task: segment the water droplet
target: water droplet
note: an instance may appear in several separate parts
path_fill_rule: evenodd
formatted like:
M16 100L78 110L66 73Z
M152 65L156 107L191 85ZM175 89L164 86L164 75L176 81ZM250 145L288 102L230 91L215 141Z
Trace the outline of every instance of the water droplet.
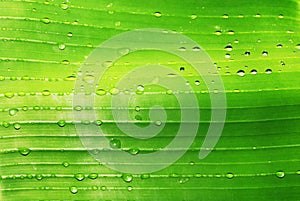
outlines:
M92 186L92 190L98 190L98 187L96 186Z
M15 130L20 130L21 128L21 124L17 123L13 123L15 124L13 125Z
M247 51L243 54L246 56L250 56L251 52L250 54L250 51Z
M179 51L186 51L186 48L185 47L181 47L180 46Z
M38 111L41 109L39 106L35 106L34 105L33 110Z
M158 18L162 16L161 12L156 12L155 11L154 16Z
M186 69L184 67L180 67L180 71L182 71L182 72Z
M189 165L190 164L192 166L196 165L195 164L195 162L194 161L190 161Z
M133 155L137 155L139 153L139 149L137 148L132 148L128 150L129 153Z
M126 55L130 53L130 49L126 48L122 48L118 50L119 54L122 55Z
M234 35L236 33L232 30L229 30L227 33L230 35Z
M230 51L234 50L232 49L234 48L230 45L226 45L228 46L225 46L225 50Z
M231 56L229 53L226 53L225 55L226 56L224 57L228 59L232 57Z
M78 173L73 176L79 181L81 181L85 179L85 175L82 173Z
M141 110L140 106L136 106L135 109L136 112L139 112Z
M130 174L122 174L122 177L123 181L127 182L128 183L132 181L133 180L133 176Z
M267 51L263 51L262 54L264 56L268 56L268 52Z
M225 19L228 19L229 17L229 15L228 14L224 14L222 17Z
M169 89L169 90L166 91L166 94L171 95L173 94L173 91Z
M254 69L249 72L254 75L257 74L257 70Z
M300 175L300 170L296 171L296 174L299 175Z
M106 186L102 186L99 188L103 191L106 191L107 189L107 187Z
M282 171L278 171L277 170L276 175L278 178L283 178L285 175L286 174Z
M276 48L277 47L278 48L282 48L284 46L281 44L277 44Z
M40 20L42 21L40 22L43 22L45 24L49 24L50 23L50 19L48 18L44 18Z
M215 32L216 35L221 35L223 33L219 30L218 30L216 31Z
M68 32L67 36L70 37L74 36L73 35L73 33L72 32Z
M87 75L83 77L83 81L84 81L89 84L93 84L95 80L95 79L94 75L88 74Z
M100 126L104 123L100 120L96 120L95 123L97 126Z
M233 173L228 173L224 176L226 176L226 178L231 179L235 176L234 175Z
M189 181L189 177L179 177L178 180L179 183L182 184L187 183Z
M116 95L120 92L119 89L115 88L113 88L109 90L109 93L112 95Z
M69 7L67 3L61 3L60 6L63 10L67 10Z
M260 18L262 16L260 14L256 14L255 16L256 18Z
M146 179L150 178L150 174L142 174L141 177L141 179Z
M114 138L110 140L110 147L114 149L120 149L121 147L121 141L117 139L114 139Z
M133 187L132 186L128 186L127 189L130 193L133 189Z
M64 127L66 125L66 121L64 120L60 120L56 123L61 127Z
M272 72L272 70L270 69L266 69L265 72L267 74L271 74Z
M300 44L297 44L296 47L299 51L300 49Z
M5 121L4 120L1 124L4 128L8 128L10 125L10 123Z
M19 148L18 151L21 155L26 156L30 154L31 150L27 148Z
M19 110L16 108L11 108L13 109L9 109L9 115L11 116L15 116L18 112Z
M96 173L92 173L88 175L89 180L90 179L94 179L93 180L98 178L98 174Z
M40 181L41 180L43 179L43 175L39 174L35 175L35 178Z
M162 122L158 120L158 121L155 122L156 127L157 126L161 126Z
M62 163L63 167L68 167L69 165L70 164L66 161L65 161Z
M200 51L201 50L200 47L196 46L195 47L194 46L192 50L195 51Z
M195 14L193 14L190 16L192 20L196 19L197 17L197 15Z
M73 194L76 194L78 191L77 187L73 186L71 187L69 187L69 191Z
M75 106L74 105L74 110L79 111L83 110L81 109L83 108L79 105Z
M11 98L15 95L14 94L13 92L8 92L4 93L4 96L7 98Z
M51 95L50 91L48 90L43 90L42 93L43 96L47 96Z
M239 70L238 72L237 70L237 75L242 77L245 76L245 71L243 70Z
M70 61L68 60L64 60L60 63L64 65L69 65L70 63Z
M284 16L283 14L279 14L278 17L279 18L281 19L285 17Z
M137 87L136 94L140 94L139 95L144 93L144 86L142 85L138 85Z
M200 81L198 80L196 80L195 83L196 86L199 86L200 85Z
M106 91L103 89L97 89L96 91L96 95L102 96L106 94Z
M59 43L58 46L59 50L64 50L66 47L66 45L62 43Z
M112 66L113 64L113 62L111 61L106 61L102 63L102 66L106 68L108 68Z

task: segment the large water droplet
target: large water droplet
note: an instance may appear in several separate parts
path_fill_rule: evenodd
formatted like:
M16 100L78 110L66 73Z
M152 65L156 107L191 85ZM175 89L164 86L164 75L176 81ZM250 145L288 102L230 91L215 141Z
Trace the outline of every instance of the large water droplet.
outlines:
M276 175L278 178L283 178L285 175L286 174L282 171L278 171L277 170Z
M9 115L11 116L15 116L18 112L19 110L16 108L11 108L13 109L9 109Z
M117 139L114 138L110 140L110 147L116 149L122 148L121 147L121 141Z
M62 43L59 43L58 46L59 50L64 50L66 47L66 45Z
M122 177L123 181L124 181L128 183L132 181L133 180L133 176L130 174L123 174Z
M226 45L228 46L225 46L225 50L230 51L234 50L232 49L234 48L230 45Z
M69 191L73 194L76 194L78 191L77 187L73 186L71 187L69 187Z
M257 74L257 70L254 69L249 72L254 75Z
M30 154L31 150L28 148L19 148L18 151L21 155L26 156Z
M4 93L4 96L7 98L11 98L15 95L14 94L13 92L8 92Z
M268 52L267 51L263 51L262 54L264 56L268 56Z

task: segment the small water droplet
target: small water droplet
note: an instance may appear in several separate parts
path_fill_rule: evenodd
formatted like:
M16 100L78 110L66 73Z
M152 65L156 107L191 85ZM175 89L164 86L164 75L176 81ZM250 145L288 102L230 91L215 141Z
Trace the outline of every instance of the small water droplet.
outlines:
M110 147L114 149L120 149L121 147L121 141L117 139L114 138L110 140Z
M119 89L115 88L113 88L109 90L109 93L112 95L116 95L120 92Z
M73 186L71 187L69 187L69 191L73 194L76 194L78 191L77 187Z
M11 108L13 109L9 109L9 115L11 116L15 116L18 112L19 110L16 108Z
M15 130L20 130L21 128L21 124L17 123L13 123L15 124L13 125Z
M107 187L106 186L102 186L99 188L103 191L106 191L107 189Z
M43 22L45 24L49 24L50 23L50 19L46 17L42 19L41 18L41 22Z
M197 17L197 15L195 14L193 14L190 16L192 20L196 19Z
M154 15L155 17L160 18L162 16L161 12L155 12Z
M278 178L283 178L285 175L286 174L282 171L278 171L277 170L276 175Z
M228 46L225 46L225 50L230 51L234 50L232 49L234 48L230 45L226 45Z
M69 165L70 164L66 161L65 161L62 163L63 167L68 167Z
M231 179L235 176L234 175L233 173L228 173L224 176L226 176L226 178Z
M132 186L128 186L127 189L130 193L133 189L133 187Z
M104 123L100 120L96 120L95 123L97 126L100 126Z
M216 31L215 32L216 35L221 35L223 33L219 30L218 30Z
M60 63L64 65L69 65L70 63L70 61L68 60L64 60Z
M146 179L150 178L150 174L142 174L141 177L141 179Z
M195 51L200 51L201 50L200 47L196 46L195 47L194 46L192 50Z
M268 52L267 51L263 51L262 54L264 56L268 56Z
M18 151L21 155L26 156L30 154L31 150L28 148L19 148Z
M102 96L106 94L106 91L103 89L97 89L96 91L96 95Z
M139 149L137 148L132 148L128 150L129 153L133 155L137 155L139 153Z
M85 179L85 175L82 173L78 173L74 175L74 179L75 178L79 181L81 181Z
M173 91L169 89L169 90L166 91L166 94L171 95L173 94Z
M277 44L276 47L278 48L282 48L284 46L281 44Z
M67 10L69 7L67 3L61 3L60 6L63 10Z
M196 165L195 164L195 162L194 161L190 161L189 165L190 164L192 166Z
M7 98L11 98L15 95L14 94L13 92L8 92L4 93L4 96Z
M122 48L118 50L119 54L122 55L126 55L130 53L130 49L126 48Z
M299 175L300 175L300 170L296 171L296 174Z
M96 173L92 173L88 175L88 178L93 180L98 178L98 174Z
M222 17L225 19L228 19L229 17L229 15L228 14L224 14Z
M58 46L59 50L64 50L66 47L66 45L62 43L59 43Z
M88 74L83 77L83 81L89 84L93 84L95 80L95 79L94 75Z
M77 111L81 111L82 109L83 108L79 105L75 106L74 105L74 110Z
M35 175L35 178L40 181L41 180L43 179L43 175L39 174Z
M43 96L47 96L51 95L50 91L48 90L43 90L42 93Z
M155 121L155 125L157 126L161 126L162 122L158 120L159 121Z
M243 54L246 56L250 56L251 52L250 54L250 51L247 51Z
M4 128L8 128L10 125L10 123L5 121L4 120L1 124Z
M299 51L300 49L300 44L297 44L296 47Z
M254 75L257 74L257 70L254 69L249 72Z
M284 16L283 14L279 14L278 17L279 18L281 19L285 17Z
M230 35L234 35L236 33L232 30L229 30L227 33Z
M200 85L200 81L198 80L196 80L195 83L196 86L199 86Z
M136 106L135 109L136 112L139 112L141 110L140 106Z
M243 70L239 70L238 72L237 70L237 75L242 77L245 76L245 71Z
M64 120L60 120L56 123L61 127L64 127L66 125L66 121Z
M67 35L68 37L72 37L73 35L73 33L72 32L68 32Z
M255 16L256 18L260 18L261 16L261 14L256 14Z
M185 47L181 47L180 46L179 51L186 51L186 48Z
M128 182L126 183L130 183L133 179L133 176L130 174L122 174L122 177L123 181Z
M180 67L180 71L182 72L186 69L184 67Z
M232 57L231 56L229 53L226 53L225 55L226 56L224 57L228 59Z
M265 72L267 74L271 74L272 72L272 70L270 69L266 69Z

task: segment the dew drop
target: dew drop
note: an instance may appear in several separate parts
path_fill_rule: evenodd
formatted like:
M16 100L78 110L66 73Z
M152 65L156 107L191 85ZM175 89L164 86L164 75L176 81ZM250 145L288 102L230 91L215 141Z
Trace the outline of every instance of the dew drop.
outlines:
M193 14L189 17L193 20L197 18L197 15L195 14Z
M284 46L281 44L277 44L276 47L278 48L282 48Z
M94 180L98 178L98 174L96 173L92 173L88 175L88 178Z
M58 126L63 127L66 125L66 121L64 120L60 120L57 122Z
M9 115L11 116L15 116L18 112L19 110L17 108L13 108L9 110Z
M229 15L228 14L224 14L222 17L225 19L228 19L229 17Z
M83 77L83 81L84 81L89 84L93 84L95 80L95 79L94 75L89 74Z
M68 32L67 35L68 37L72 37L73 35L73 33L72 32Z
M198 80L196 80L195 83L196 86L199 86L200 85L200 81Z
M182 72L186 69L184 67L180 67L180 71Z
M100 126L104 123L100 120L96 120L95 123L97 126Z
M19 148L18 151L21 155L26 156L30 154L31 150L27 148Z
M77 106L74 106L74 110L77 111L81 111L82 109L83 108L79 105L75 105Z
M155 12L154 15L155 17L160 18L162 16L161 12Z
M192 50L195 51L200 51L201 50L200 47L196 46L195 47L194 46Z
M257 70L254 69L249 72L254 75L257 74Z
M35 178L40 181L41 180L43 179L43 175L39 174L35 175Z
M186 51L186 48L185 47L181 47L180 46L179 51Z
M166 91L166 94L171 95L173 94L173 91L169 89L169 90Z
M279 14L278 17L279 18L281 19L285 17L284 16L283 14Z
M132 186L128 186L127 189L130 193L133 189L133 187Z
M121 147L121 141L117 139L114 139L114 138L110 140L110 147L114 149L120 149Z
M126 183L130 183L133 179L133 176L130 174L122 174L122 177L123 181L128 182Z
M67 3L61 3L60 6L63 10L67 10L69 7Z
M230 35L234 35L236 33L232 30L229 30L227 33Z
M299 175L300 175L300 170L296 171L296 174Z
M265 72L267 74L271 74L272 72L272 70L270 69L266 69Z
M66 161L65 161L62 163L63 167L68 167L70 164Z
M226 178L231 179L235 176L234 175L233 173L228 173L224 176L226 176Z
M70 63L70 61L68 60L64 60L60 63L64 65L69 65Z
M299 51L300 49L300 44L297 44L296 47Z
M78 173L73 176L79 181L81 181L85 179L85 175L82 173Z
M4 128L8 128L10 125L10 123L5 121L4 120L1 124Z
M234 50L232 49L234 48L230 45L226 45L228 46L225 46L225 50L230 51Z
M150 174L142 174L141 177L141 179L146 179L150 178Z
M102 186L99 188L103 191L106 191L107 189L107 187L106 186Z
M224 57L228 59L232 57L231 56L229 53L226 53L225 55L226 56Z
M106 91L103 89L97 89L96 91L96 95L102 96L106 94Z
M109 90L109 93L112 95L116 95L120 92L119 89L115 88L113 88Z
M195 163L194 161L190 161L189 163L192 167L193 165L194 167Z
M142 85L138 85L137 87L137 91L140 92L144 92L144 86Z
M71 187L69 187L69 191L73 194L76 194L78 191L77 187L73 186Z
M140 106L136 106L135 109L136 112L140 112L141 109Z
M50 23L50 19L48 18L44 18L40 20L42 21L40 22L43 22L45 24L49 24Z
M263 51L262 54L262 56L268 56L268 52L267 51Z
M42 93L43 96L47 96L51 95L50 91L48 90L43 90Z
M126 55L130 53L130 49L126 48L122 48L118 50L118 53L121 55Z
M216 35L221 35L223 33L219 30L218 30L216 31L215 32Z
M8 92L4 93L4 96L7 98L11 98L15 95L14 94L13 92Z
M13 125L15 130L20 130L21 128L21 124L17 123L13 123L15 124Z
M58 46L59 50L64 50L66 47L66 45L62 43L59 43Z
M250 54L250 51L247 51L243 54L246 56L250 56L251 52Z
M260 14L256 14L255 16L256 18L260 18L262 16Z
M277 170L276 175L278 178L283 178L285 175L286 174L282 171L278 171Z
M239 70L238 72L237 70L237 75L242 77L245 76L245 71L243 70Z
M139 153L139 149L137 148L132 148L128 150L129 153L133 155L137 155Z
M155 121L155 125L157 126L161 126L162 122L158 120L159 121Z

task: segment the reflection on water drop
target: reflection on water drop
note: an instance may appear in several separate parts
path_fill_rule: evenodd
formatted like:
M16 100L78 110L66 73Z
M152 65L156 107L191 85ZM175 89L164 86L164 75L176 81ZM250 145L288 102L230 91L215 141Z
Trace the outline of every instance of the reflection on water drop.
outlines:
M137 155L139 153L139 149L137 148L132 148L128 150L129 153L133 155Z
M195 47L194 46L192 50L195 51L200 51L200 47L196 46Z
M100 126L104 123L100 120L96 120L95 123L97 126Z
M200 85L200 81L198 80L196 80L195 83L196 86L199 86Z
M59 50L64 50L66 47L66 45L62 43L59 43L58 46Z
M250 56L251 52L250 54L250 51L247 51L243 54L246 56Z
M48 90L43 90L42 93L43 96L47 96L51 95L50 91Z
M192 20L196 19L197 17L197 15L195 14L193 14L190 16Z
M276 47L278 48L282 48L284 46L281 44L277 44Z

